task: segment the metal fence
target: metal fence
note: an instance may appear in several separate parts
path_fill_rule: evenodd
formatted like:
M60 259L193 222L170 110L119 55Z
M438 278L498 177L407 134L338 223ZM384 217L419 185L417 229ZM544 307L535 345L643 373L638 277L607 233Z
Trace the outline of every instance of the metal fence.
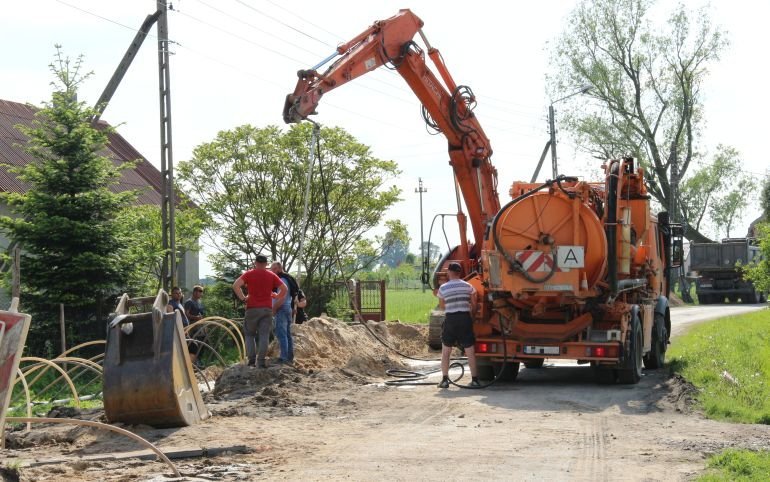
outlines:
M335 286L334 301L338 308L343 308L344 312L337 315L349 321L359 320L359 313L362 320L382 321L385 320L385 293L386 284L384 280L369 281L351 280L346 281L336 281Z

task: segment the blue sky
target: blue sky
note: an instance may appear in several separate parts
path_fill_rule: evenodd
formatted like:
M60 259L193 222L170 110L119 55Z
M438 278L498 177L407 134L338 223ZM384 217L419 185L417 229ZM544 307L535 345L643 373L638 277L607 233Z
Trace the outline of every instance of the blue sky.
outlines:
M248 123L258 126L283 124L281 114L285 95L295 87L297 70L310 67L378 19L388 18L404 7L404 2L236 0L179 0L168 18L170 36L175 42L171 64L174 161L188 160L195 145L211 140L218 131ZM550 97L544 81L549 69L548 43L557 37L575 1L523 2L469 2L453 1L416 1L409 7L425 21L424 31L432 45L440 50L456 82L471 86L478 98L477 115L492 143L503 201L512 181L530 178L547 137L546 111ZM81 98L95 103L145 16L155 10L155 1L75 0L42 0L6 4L0 23L0 47L4 66L0 78L0 99L37 104L49 97L51 76L48 69L58 43L71 58L83 53L86 68L95 73L81 90ZM456 209L444 138L426 133L416 98L396 73L381 69L328 94L319 105L318 123L343 127L372 149L376 156L396 160L404 174L394 181L403 189L403 199L386 217L408 223L414 252L419 246L419 200L414 191L420 176L428 190L423 199L426 223L436 213L452 212ZM766 22L770 15L770 2L718 0L712 3L713 20L728 31L731 44L704 84L706 126L703 148L711 153L719 142L734 146L742 153L747 171L759 178L766 174L766 117L770 104L765 86L768 80ZM157 47L154 28L103 116L157 166L159 157ZM564 133L559 133L560 172L586 174L589 161ZM737 232L741 232L758 211L749 211ZM674 2L660 2L663 11L673 6ZM209 274L208 263L203 263L201 275ZM540 178L550 173L546 165Z

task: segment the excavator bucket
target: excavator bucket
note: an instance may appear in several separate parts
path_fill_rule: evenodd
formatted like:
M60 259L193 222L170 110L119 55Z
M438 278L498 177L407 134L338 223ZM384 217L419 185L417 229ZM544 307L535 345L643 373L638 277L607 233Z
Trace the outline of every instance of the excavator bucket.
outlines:
M103 391L105 411L108 421L132 424L145 424L155 427L177 427L191 425L209 417L209 413L202 399L194 373L186 343L180 314L176 311L168 313L166 309L169 300L167 292L160 290L148 313L147 308L152 298L129 299L127 294L123 295L109 324L104 364L104 384Z

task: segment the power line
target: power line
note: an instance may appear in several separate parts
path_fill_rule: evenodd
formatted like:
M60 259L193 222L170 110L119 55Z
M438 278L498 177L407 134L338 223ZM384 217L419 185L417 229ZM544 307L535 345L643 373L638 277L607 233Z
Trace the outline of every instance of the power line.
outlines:
M269 47L262 45L247 38L234 33L226 29L213 24L181 11L175 10L172 12L175 12L214 29L240 40L248 43L260 48L297 63L303 64L304 62L284 54L283 53Z
M299 19L335 37L338 37L338 35L302 17L295 12L289 10L275 2L271 0L267 0L267 2L286 12ZM327 45L332 46L332 45L324 42L323 43Z
M313 36L278 19L246 3L241 0L236 0L236 2L276 22L298 33L318 42L328 46L332 46L331 45Z
M213 6L202 0L196 0L201 4L227 17L245 25L257 31L273 37L300 50L302 50L312 55L316 55L315 52L277 36L259 27L236 16L230 14L219 8ZM180 10L174 10L178 12Z
M138 32L138 29L131 27L114 20L84 9L66 2L62 0L55 0L59 3L79 11L106 21L127 29L135 33ZM157 39L157 36L148 33L147 36ZM175 43L173 42L169 40L170 43Z

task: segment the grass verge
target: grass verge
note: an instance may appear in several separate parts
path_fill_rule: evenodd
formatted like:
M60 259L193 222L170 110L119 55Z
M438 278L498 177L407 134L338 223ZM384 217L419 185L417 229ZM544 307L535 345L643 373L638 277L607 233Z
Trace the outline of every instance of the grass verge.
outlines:
M422 290L417 289L413 290L387 290L386 295L386 319L412 323L428 323L431 310L436 307L438 300L433 294L431 290L426 290L423 294Z
M770 453L766 452L754 452L746 450L739 450L729 449L719 454L712 456L708 459L708 465L709 471L698 479L699 482L743 481L765 481L770 480Z
M722 318L695 326L672 344L668 356L671 369L680 374L699 389L697 400L707 417L730 422L770 424L770 310L763 310L745 315ZM708 470L698 481L770 481L770 452L730 449L708 458Z
M697 325L686 334L678 338L669 351L668 356L671 368L682 375L699 389L698 400L707 416L712 419L744 423L770 424L770 310L762 310L750 314L723 318Z

